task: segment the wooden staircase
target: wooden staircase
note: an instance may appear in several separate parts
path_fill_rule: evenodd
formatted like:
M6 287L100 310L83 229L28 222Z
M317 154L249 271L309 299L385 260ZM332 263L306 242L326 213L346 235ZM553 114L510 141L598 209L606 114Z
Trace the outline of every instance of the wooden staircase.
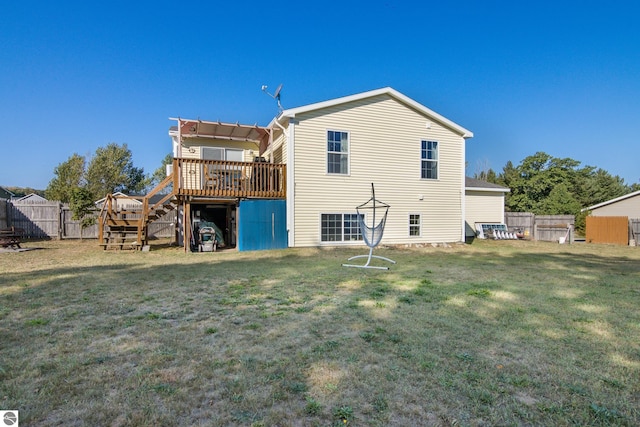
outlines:
M142 250L148 243L148 224L162 217L168 212L176 208L175 199L175 188L168 192L164 197L154 204L150 206L150 198L155 195L173 183L173 174L167 177L145 196L141 197L131 196L130 199L137 199L142 201L142 209L118 209L117 200L112 194L108 194L99 215L99 244L105 249L125 249Z

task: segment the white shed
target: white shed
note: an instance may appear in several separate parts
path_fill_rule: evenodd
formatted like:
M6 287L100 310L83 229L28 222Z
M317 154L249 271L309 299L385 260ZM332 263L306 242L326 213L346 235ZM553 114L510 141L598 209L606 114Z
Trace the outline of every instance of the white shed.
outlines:
M135 198L131 196L125 194L121 192L113 193L115 200L116 205L112 207L115 211L126 210L138 210L142 209L142 202L139 198ZM106 197L99 200L94 202L94 203L98 208L102 208L103 204L105 203Z
M499 185L467 177L465 179L465 207L466 237L472 237L476 235L476 224L505 224L505 219L504 208L505 194L511 190Z

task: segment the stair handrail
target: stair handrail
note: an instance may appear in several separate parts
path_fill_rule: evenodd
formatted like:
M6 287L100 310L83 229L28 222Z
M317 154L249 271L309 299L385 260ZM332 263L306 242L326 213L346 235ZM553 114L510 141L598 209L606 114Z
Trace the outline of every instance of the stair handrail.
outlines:
M150 198L173 182L173 172L168 175L153 189L149 193L142 197L142 213L138 222L138 241L141 245L145 245L147 236L146 229L149 222L149 218L150 212L174 196L175 188L157 203L153 205L150 210L149 204Z
M104 243L104 228L106 221L106 217L111 214L113 194L112 193L108 193L105 198L105 200L102 206L98 216L99 220L99 230L98 228L99 236L98 235L100 244Z
M169 193L163 198L159 201L154 204L150 209L148 205L150 198L159 192L173 182L173 172L168 175L153 189L146 195L144 197L145 202L144 209L145 216L149 214L149 212L164 204L165 202L173 197L175 193L175 189Z

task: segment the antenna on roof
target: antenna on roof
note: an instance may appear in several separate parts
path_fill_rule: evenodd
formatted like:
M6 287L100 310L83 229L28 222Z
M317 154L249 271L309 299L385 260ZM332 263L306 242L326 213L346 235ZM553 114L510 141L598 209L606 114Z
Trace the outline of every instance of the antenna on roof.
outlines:
M268 95L273 98L277 101L278 108L281 112L283 109L280 100L280 96L283 85L284 84L280 84L277 88L274 94L270 94L267 90L267 85L262 85L262 91L266 93Z

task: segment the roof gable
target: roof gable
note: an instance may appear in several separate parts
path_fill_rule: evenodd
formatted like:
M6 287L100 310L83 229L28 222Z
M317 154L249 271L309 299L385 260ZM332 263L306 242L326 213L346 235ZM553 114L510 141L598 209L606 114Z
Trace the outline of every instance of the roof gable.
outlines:
M135 196L130 196L119 191L114 193L111 196L116 199L119 200L136 205L141 205L142 203L141 201L135 198ZM94 202L94 204L98 205L102 204L106 201L107 197L104 197Z
M416 110L433 120L440 123L465 138L472 138L474 134L470 131L439 114L410 98L390 87L383 88L343 97L284 110L275 120L281 122L286 118L294 118L298 115L348 103L382 95L387 95L403 104Z
M41 196L34 193L31 193L27 195L15 200L15 202L46 202L49 201L45 198Z
M636 191L619 197L585 208L580 211L582 212L589 211L595 209L611 204L630 198L640 195L640 191Z

